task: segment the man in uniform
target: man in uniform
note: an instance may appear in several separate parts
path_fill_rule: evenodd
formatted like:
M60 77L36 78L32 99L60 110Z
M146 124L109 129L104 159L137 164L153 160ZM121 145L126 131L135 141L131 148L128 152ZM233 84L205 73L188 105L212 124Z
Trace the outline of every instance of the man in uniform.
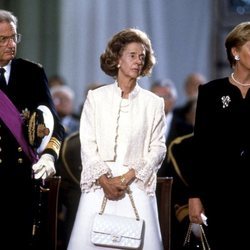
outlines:
M36 225L33 224L38 221L40 223L39 218L34 218L37 214L37 204L38 194L35 188L38 182L42 183L47 178L55 174L55 169L54 164L58 157L60 148L64 135L64 129L60 123L53 104L47 82L47 78L44 70L41 65L25 60L15 58L17 46L21 39L21 35L17 33L17 19L10 11L0 10L0 122L0 195L1 203L0 208L1 244L7 246L7 249L41 249L32 243L32 239L36 233ZM47 108L51 112L53 121L53 127L49 129L43 121L39 121L37 107L42 106ZM48 142L43 146L44 148L37 150L42 140L47 138Z

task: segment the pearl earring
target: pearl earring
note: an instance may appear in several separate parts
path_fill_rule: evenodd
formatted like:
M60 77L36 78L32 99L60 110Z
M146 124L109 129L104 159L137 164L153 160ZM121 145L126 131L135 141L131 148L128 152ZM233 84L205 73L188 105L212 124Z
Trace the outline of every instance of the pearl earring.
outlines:
M237 61L241 60L240 59L239 55L235 55L237 56L234 56L234 59Z
M118 64L117 66L118 70L120 68L120 64Z

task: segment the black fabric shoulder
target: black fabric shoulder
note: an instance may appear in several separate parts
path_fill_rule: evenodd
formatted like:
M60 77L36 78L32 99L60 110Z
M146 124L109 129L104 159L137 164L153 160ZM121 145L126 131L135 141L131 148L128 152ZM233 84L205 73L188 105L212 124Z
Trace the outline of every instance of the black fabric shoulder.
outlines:
M41 68L43 68L43 65L34 61L27 59L26 59L19 58L15 59L11 62L14 64L19 64L33 66L31 65Z

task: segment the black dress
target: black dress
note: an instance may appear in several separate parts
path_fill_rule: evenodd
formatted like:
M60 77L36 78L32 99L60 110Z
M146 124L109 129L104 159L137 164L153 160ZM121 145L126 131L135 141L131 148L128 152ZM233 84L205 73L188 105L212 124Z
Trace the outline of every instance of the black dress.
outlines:
M244 99L242 96L240 90L229 82L228 78L223 78L212 81L199 87L199 91L196 116L196 120L194 129L195 165L195 169L191 176L191 197L201 197L208 220L208 235L212 250L237 249L247 249L249 244L248 238L244 236L244 226L249 225L250 219L248 210L246 206L247 200L249 196L249 175L248 175L250 163L250 90Z

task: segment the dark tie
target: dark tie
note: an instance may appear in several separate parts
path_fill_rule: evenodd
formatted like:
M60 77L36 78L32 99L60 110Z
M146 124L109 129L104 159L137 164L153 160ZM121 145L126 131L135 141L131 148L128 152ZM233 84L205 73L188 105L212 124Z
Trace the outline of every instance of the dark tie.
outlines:
M5 71L5 69L4 68L0 68L0 89L5 90L7 86L6 80L4 75Z

